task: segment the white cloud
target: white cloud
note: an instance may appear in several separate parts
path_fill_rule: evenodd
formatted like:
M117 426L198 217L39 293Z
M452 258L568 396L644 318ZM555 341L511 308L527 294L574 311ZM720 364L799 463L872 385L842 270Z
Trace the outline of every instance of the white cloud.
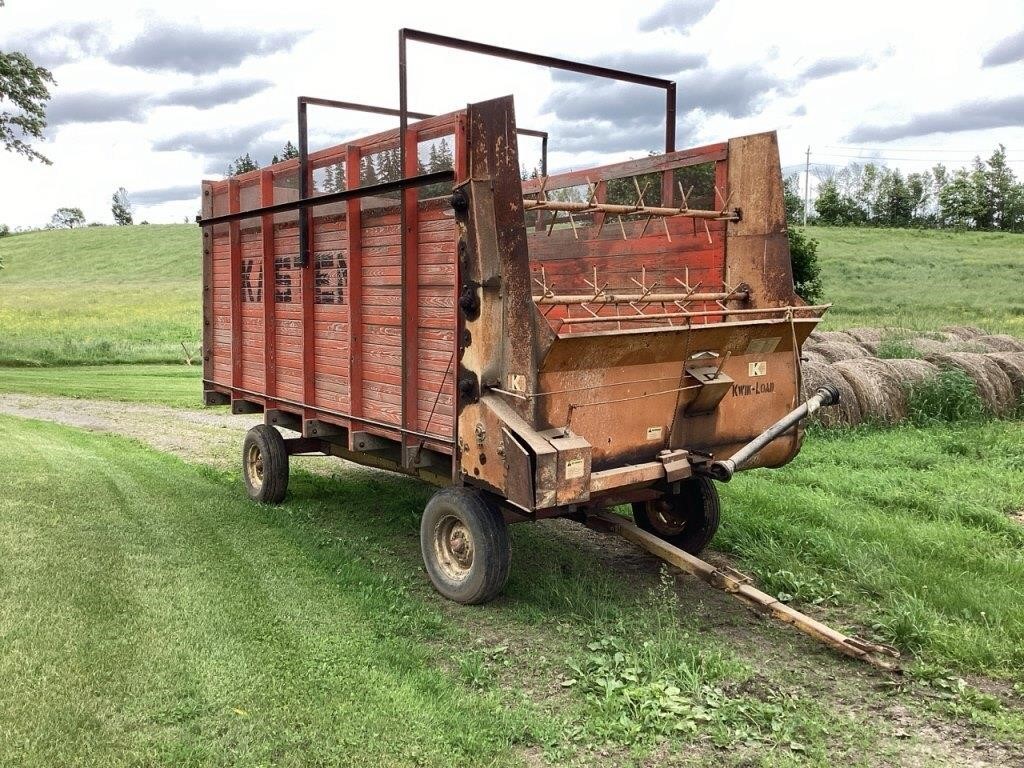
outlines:
M778 129L784 165L802 164L807 145L826 162L825 146L843 143L858 126L871 126L878 138L923 125L941 130L919 140L906 131L897 143L934 148L934 157L920 152L922 164L940 160L956 165L945 149L972 149L985 156L1000 141L1010 148L1010 159L1024 159L1024 126L982 119L954 105L969 102L991 103L1024 96L1018 66L981 66L1013 54L1008 31L1024 27L1024 6L1013 0L989 0L982 12L963 14L957 6L935 3L923 17L913 5L867 0L854 6L825 6L811 0L776 3L645 0L606 6L597 14L581 13L577 5L526 0L498 26L475 0L451 0L440 15L435 4L394 0L383 17L379 8L316 0L283 8L277 0L249 0L245 3L145 0L127 4L108 0L9 2L0 11L0 50L25 49L55 70L49 139L38 147L55 162L49 168L0 152L0 173L8 193L0 199L0 221L13 226L43 225L58 205L82 206L90 220L109 220L110 195L120 186L136 191L137 220L179 221L196 213L187 191L247 150L263 164L288 140L295 141L295 98L305 94L395 107L397 100L397 28L405 26L666 77L679 81L679 146L707 143L758 131ZM410 108L430 112L449 111L472 101L513 93L520 126L551 130L551 168L581 167L630 157L661 146L664 98L654 89L612 86L571 76L554 77L540 68L414 44L409 48ZM393 119L311 109L310 128L314 147L394 127ZM524 142L523 163L532 166L537 148Z

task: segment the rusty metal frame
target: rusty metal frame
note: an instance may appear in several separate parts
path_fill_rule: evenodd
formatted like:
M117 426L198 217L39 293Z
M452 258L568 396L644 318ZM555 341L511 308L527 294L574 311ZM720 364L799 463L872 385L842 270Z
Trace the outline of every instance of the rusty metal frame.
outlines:
M587 75L661 89L666 92L666 153L675 150L676 83L672 81L631 72L588 64L402 27L398 34L399 100L399 167L406 172L408 162L406 145L409 126L407 52L408 42L412 41ZM401 300L403 323L401 344L403 379L401 418L403 426L408 429L410 425L410 402L415 417L416 381L415 370L410 376L410 365L416 361L409 359L409 325L415 331L415 302L410 314L408 272L410 259L405 256L410 253L409 232L415 230L415 219L410 224L410 215L415 215L415 211L409 211L409 196L404 194L400 208ZM543 147L543 176L547 175L546 161L547 141L545 136ZM459 392L456 386L454 407L455 413L459 413ZM415 256L415 242L410 252ZM403 462L406 454L403 441ZM456 285L461 282L456 274Z

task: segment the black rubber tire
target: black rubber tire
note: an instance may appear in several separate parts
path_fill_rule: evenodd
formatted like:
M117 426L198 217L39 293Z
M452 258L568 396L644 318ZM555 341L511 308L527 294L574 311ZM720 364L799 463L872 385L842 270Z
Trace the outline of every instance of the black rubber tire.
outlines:
M503 590L509 575L511 560L511 549L508 528L500 510L477 491L466 487L452 487L437 491L427 504L421 520L420 533L421 551L427 573L435 589L446 598L462 604L481 604L491 601ZM458 561L451 547L452 538L445 531L454 529L454 535L464 548L469 541L468 563ZM444 555L442 540L448 541L448 557Z
M242 474L248 498L261 503L277 504L283 501L287 491L289 476L289 459L284 439L276 428L266 425L257 425L248 431L243 444L242 457ZM253 466L255 459L254 450L260 462L259 469Z
M667 495L653 502L636 502L632 504L634 520L637 526L696 556L709 544L718 529L720 517L720 502L716 487L711 479L703 476L695 476L681 482L680 492L676 495ZM676 524L667 530L658 518L656 510L652 506L660 502L668 505L667 512ZM682 527L678 532L674 530L677 526Z

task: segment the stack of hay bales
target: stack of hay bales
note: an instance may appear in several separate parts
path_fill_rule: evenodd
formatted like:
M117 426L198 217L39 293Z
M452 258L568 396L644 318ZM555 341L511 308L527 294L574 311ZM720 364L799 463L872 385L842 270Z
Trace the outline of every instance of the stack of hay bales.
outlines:
M831 384L840 391L840 405L820 410L814 419L825 425L855 425L864 422L896 423L908 417L908 390L935 377L944 367L961 371L972 381L985 409L996 416L1011 415L1024 405L1024 342L1006 334L987 334L982 329L970 326L946 326L942 332L922 334L905 329L854 328L844 332L814 331L802 348L803 397L810 397L822 384ZM884 338L893 333L924 359L879 359L875 357Z
M981 347L983 352L1024 352L1024 343L1011 336L1004 334L997 335L984 335L975 338L965 343Z
M884 334L883 329L864 327L850 328L845 332L873 355L877 354L878 348L882 340Z
M972 326L959 326L949 325L942 329L945 333L949 334L961 340L966 341L985 335L985 331L979 328Z
M837 362L833 366L845 379L855 395L864 421L877 421L885 423L895 423L906 418L907 411L906 392L893 368L889 365L889 361L875 358L862 358Z
M1015 401L1018 405L1024 404L1024 352L995 352L986 354L986 357L992 360L999 366L1010 381L1014 393Z
M828 362L832 363L844 360L868 357L872 353L867 349L853 336L844 332L825 331L827 332L815 332L805 345L804 349L809 353L813 353Z
M863 419L858 400L854 392L843 376L830 364L818 362L805 362L802 366L802 398L805 400L814 395L819 388L827 384L835 386L841 397L837 405L819 409L813 419L827 427L841 425L854 426L861 423Z

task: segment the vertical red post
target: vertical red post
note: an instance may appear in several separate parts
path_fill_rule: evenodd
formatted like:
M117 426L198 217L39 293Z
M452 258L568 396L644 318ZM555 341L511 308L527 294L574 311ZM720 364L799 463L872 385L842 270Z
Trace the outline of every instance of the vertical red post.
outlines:
M457 115L455 122L453 144L455 183L459 184L467 180L468 174L468 149L466 143L466 114L462 112Z
M301 270L301 289L300 294L302 314L302 341L303 405L309 407L315 402L315 333L314 316L316 255L317 249L317 238L313 208L306 208L299 211L300 217L304 217L308 227L308 260ZM309 167L307 178L307 188L311 191L310 196L314 195L312 181L312 166ZM310 417L304 412L303 418Z
M262 276L263 343L264 349L264 390L268 399L276 395L276 325L275 282L274 215L261 216ZM260 174L261 206L268 206L274 203L274 189L273 172L265 168Z
M241 326L241 278L242 274L240 231L240 221L235 220L228 223L229 233L230 304L231 320L231 379L233 388L240 388L242 376L242 356L243 352ZM239 183L236 178L229 178L228 183L228 213L236 213L240 211L240 192Z
M361 218L361 199L354 198L347 201L346 229L348 249L348 314L349 352L349 414L355 418L363 415L363 354L362 350L363 292ZM361 185L360 173L361 153L359 146L348 145L346 156L346 188L352 191Z
M411 187L402 191L402 203L404 211L404 235L405 251L402 255L404 280L401 288L403 295L402 341L404 362L402 396L402 420L405 430L416 430L418 425L417 391L418 387L418 328L419 322L418 289L419 278L418 265L418 202L419 188ZM418 132L414 129L410 129L399 139L405 142L405 165L402 175L409 177L418 175ZM403 466L408 464L408 452L403 450ZM403 446L408 442L403 434Z
M203 257L202 284L203 325L202 334L203 380L204 390L211 388L214 377L213 357L214 339L213 327L214 317L213 286L213 226L202 226ZM209 218L213 216L213 183L204 181L202 185L202 218Z

